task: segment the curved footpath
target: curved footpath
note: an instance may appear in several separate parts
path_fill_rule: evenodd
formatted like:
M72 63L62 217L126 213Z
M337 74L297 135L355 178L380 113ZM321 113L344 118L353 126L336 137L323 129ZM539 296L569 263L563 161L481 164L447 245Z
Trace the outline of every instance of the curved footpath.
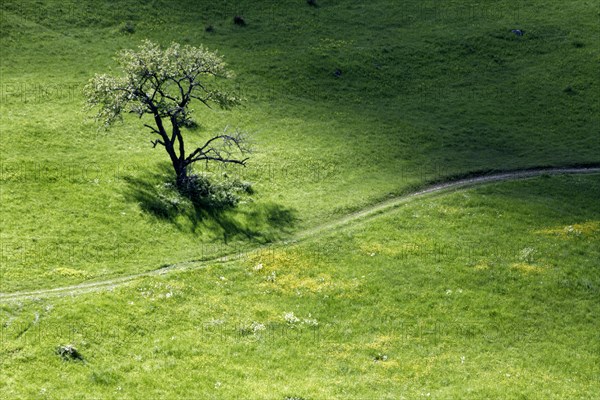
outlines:
M291 242L295 243L315 236L323 234L353 222L386 212L415 199L430 194L444 192L495 182L509 181L547 175L600 173L600 167L564 168L552 168L521 170L490 174L486 174L434 184L417 191L401 195L368 207L348 215L340 219L300 232L288 241L270 245L284 245ZM17 301L53 296L72 296L85 293L103 290L109 290L140 278L165 274L173 272L202 268L210 263L225 262L238 259L244 255L237 253L205 260L196 260L178 263L167 267L141 273L103 280L62 287L9 293L0 293L0 302ZM260 247L246 251L246 255L261 249Z

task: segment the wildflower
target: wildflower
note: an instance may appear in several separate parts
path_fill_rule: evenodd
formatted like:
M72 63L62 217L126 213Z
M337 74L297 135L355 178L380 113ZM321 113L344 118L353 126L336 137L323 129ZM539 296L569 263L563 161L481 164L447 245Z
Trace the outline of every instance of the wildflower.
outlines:
M254 333L261 332L259 331L263 331L266 329L265 325L257 322L253 322L251 325L251 328Z
M527 247L521 250L520 253L519 257L521 261L528 261L528 262L532 261L533 257L533 256L536 252L535 248Z
M286 312L288 313L284 313L284 317L285 321L291 324L297 323L301 320L295 316L293 312Z
M309 313L308 317L310 318L305 318L303 321L303 323L309 326L315 327L318 326L318 321L315 319L311 319L312 315Z

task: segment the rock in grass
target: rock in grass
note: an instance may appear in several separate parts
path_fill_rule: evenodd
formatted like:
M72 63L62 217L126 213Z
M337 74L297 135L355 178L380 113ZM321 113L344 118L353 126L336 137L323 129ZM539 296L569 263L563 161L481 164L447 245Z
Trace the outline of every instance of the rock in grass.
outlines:
M310 6L314 7L318 7L317 1L315 0L307 0L307 4Z
M63 360L68 361L84 361L84 359L80 352L72 345L61 345L56 348L55 353L60 356Z
M120 29L122 33L132 34L135 33L135 26L133 22L129 21L128 21L122 25Z
M518 36L523 36L525 32L525 31L518 29L512 29L511 32Z
M233 20L234 24L240 26L245 26L247 25L245 20L243 16L237 15L235 15Z

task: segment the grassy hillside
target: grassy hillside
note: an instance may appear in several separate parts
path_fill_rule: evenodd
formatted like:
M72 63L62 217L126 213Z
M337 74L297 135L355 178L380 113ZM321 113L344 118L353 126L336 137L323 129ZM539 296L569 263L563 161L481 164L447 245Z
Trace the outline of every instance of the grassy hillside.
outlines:
M467 1L444 4L376 1L363 4L324 1L316 9L301 1L196 3L138 2L2 2L2 114L2 239L6 245L3 290L40 286L147 269L195 257L201 244L246 246L249 242L267 242L368 204L426 180L467 171L595 162L600 149L598 79L598 30L595 7L589 2L496 2L488 7ZM255 133L257 152L246 169L228 172L255 183L256 195L236 211L215 216L190 210L182 216L175 199L156 200L157 186L166 179L166 155L152 148L139 122L133 119L111 131L100 133L82 111L81 87L94 73L110 71L115 65L112 57L118 49L136 46L145 37L167 44L172 40L219 49L238 76L234 86L247 100L244 107L230 113L196 108L204 131L190 135L207 135L231 124ZM58 254L53 262L33 263L31 255L43 252ZM248 26L234 26L231 16L242 13ZM509 31L515 27L526 31L520 38ZM73 274L55 272L68 266ZM129 250L113 253L116 245ZM63 245L71 249L67 259Z
M600 285L597 261L600 257L600 209L596 201L600 193L599 175L584 177L554 177L493 185L415 201L366 222L297 245L268 249L236 262L210 265L204 269L139 280L109 292L5 304L0 307L3 339L0 361L0 393L7 398L221 398L388 399L429 397L439 399L596 398L600 385L599 337ZM86 361L62 361L54 352L57 345L74 344Z
M481 171L600 163L600 7L592 1L495 1L488 5L473 1L319 1L316 8L301 0L265 1L120 1L0 0L0 293L62 286L153 270L167 265L268 246L251 257L167 276L141 278L112 291L0 303L0 398L234 398L244 396L260 398L594 398L600 390L599 306L600 186L599 176L550 177L492 185L418 200L371 220L294 244L296 234L435 180ZM115 52L136 46L146 37L167 46L171 41L217 49L237 76L229 88L247 99L243 106L228 112L195 106L200 130L187 132L189 143L199 142L228 125L252 132L256 150L246 168L197 167L197 171L253 182L254 192L233 211L198 209L163 185L172 177L165 152L151 146L149 135L135 117L105 133L83 111L82 87L94 74L116 71ZM63 361L54 352L58 345L75 344L86 361ZM233 25L234 15L244 16L247 26Z

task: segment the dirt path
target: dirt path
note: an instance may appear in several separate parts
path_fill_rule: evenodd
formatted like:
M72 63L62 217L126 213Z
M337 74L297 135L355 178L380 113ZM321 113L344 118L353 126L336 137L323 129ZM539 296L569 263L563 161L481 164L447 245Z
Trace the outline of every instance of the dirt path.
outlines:
M546 175L600 173L600 167L590 167L588 168L562 168L519 170L508 172L475 176L432 185L420 190L395 197L380 203L370 206L339 219L298 233L291 241L295 243L304 240L320 235L357 221L392 210L397 207L420 197L436 193L441 193L488 183L523 179ZM243 257L244 254L230 254L224 256L202 261L191 261L178 263L161 269L99 281L78 284L69 286L46 289L8 293L0 293L0 302L16 301L53 296L72 296L85 293L111 289L143 277L162 275L179 271L201 268L210 263L225 262ZM246 254L254 253L261 248L257 248L248 251ZM278 243L277 245L285 245L285 243Z

